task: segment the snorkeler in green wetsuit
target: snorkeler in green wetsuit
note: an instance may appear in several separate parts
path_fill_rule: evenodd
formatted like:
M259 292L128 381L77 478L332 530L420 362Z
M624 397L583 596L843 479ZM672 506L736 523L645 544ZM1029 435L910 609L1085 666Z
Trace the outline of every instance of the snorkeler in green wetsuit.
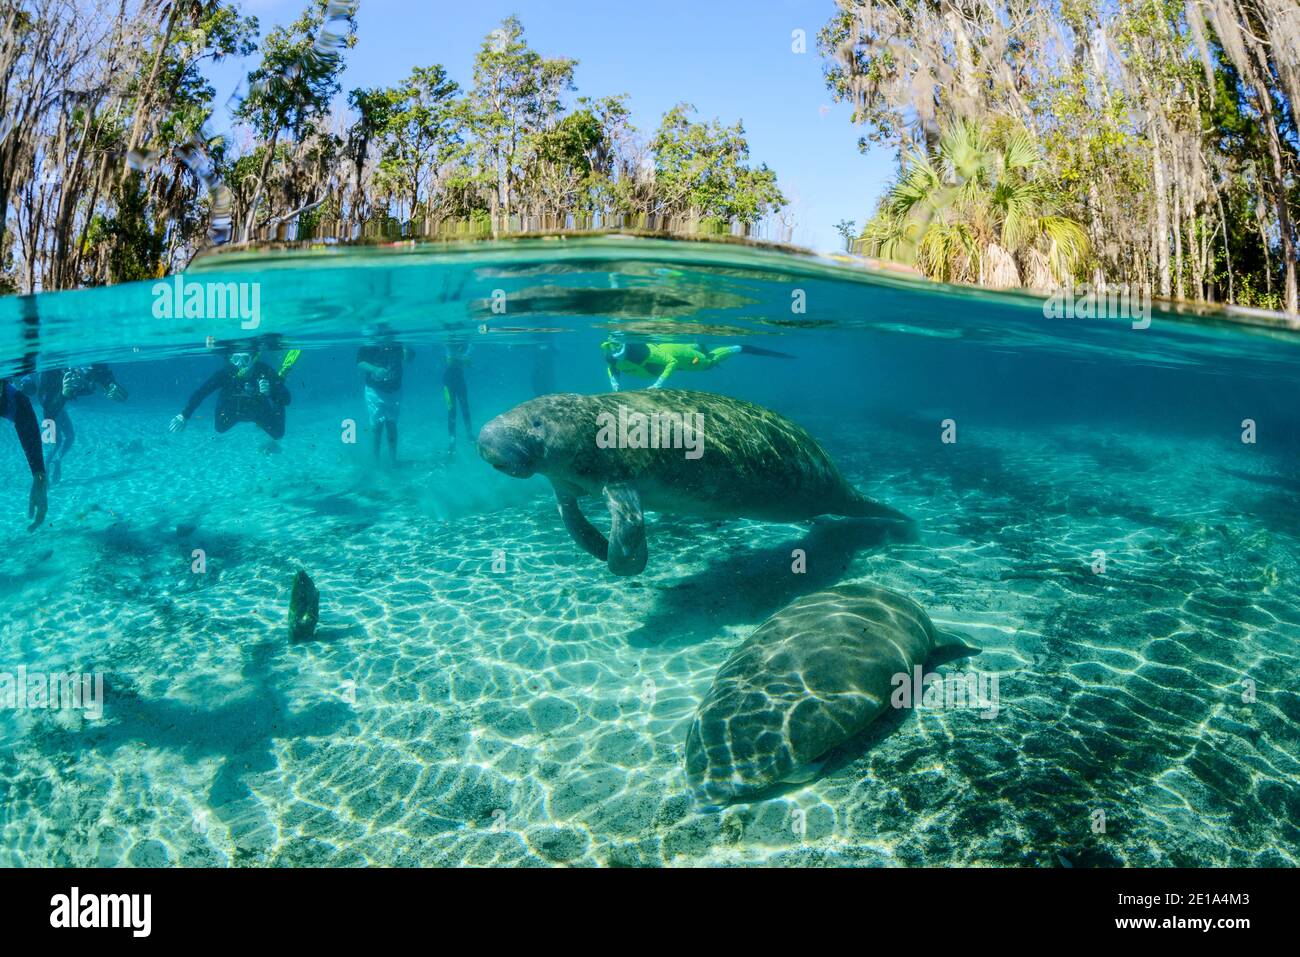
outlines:
M652 342L648 343L608 340L601 345L607 365L607 372L612 389L617 392L621 389L620 374L625 372L655 379L650 388L660 388L674 371L702 371L712 368L728 357L741 353L783 358L794 358L788 354L762 349L747 345L729 346L707 349L696 343Z

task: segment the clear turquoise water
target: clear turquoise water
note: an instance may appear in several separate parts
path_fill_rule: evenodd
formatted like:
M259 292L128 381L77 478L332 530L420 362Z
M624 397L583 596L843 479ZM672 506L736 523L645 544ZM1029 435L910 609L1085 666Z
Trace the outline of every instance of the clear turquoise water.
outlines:
M105 715L0 709L0 863L11 865L552 865L1294 865L1300 855L1300 568L1300 336L1157 315L1143 331L1122 320L1046 320L1039 300L959 291L751 248L615 238L211 257L189 270L190 280L260 282L262 325L305 354L289 376L288 432L277 453L251 424L215 434L210 399L180 435L166 423L218 361L205 342L243 335L232 320L156 319L151 283L0 301L2 371L108 360L132 396L124 405L89 396L69 405L78 434L40 531L25 531L26 471L10 428L0 440L0 668L104 673ZM443 341L471 338L468 384L475 427L544 389L590 393L607 389L598 344L612 331L720 345L745 342L794 354L794 361L745 356L673 384L730 394L775 409L809 429L859 488L919 519L920 535L906 542L830 518L794 525L650 516L650 564L643 576L618 580L571 543L543 480L514 481L487 468L464 437L449 458L441 386ZM1001 710L993 721L959 709L893 715L841 750L820 778L770 799L704 814L691 808L681 764L686 728L717 667L760 622L799 596L845 581L870 580L917 599L940 626L972 637L985 651L969 666L1000 675ZM386 320L417 352L406 370L399 469L373 468L354 353L362 324ZM317 641L290 644L285 621L295 568L308 569L323 596ZM341 440L344 419L363 424L356 445ZM791 574L792 549L807 552L807 573ZM191 573L192 548L206 551L207 573ZM1242 443L1242 420L1256 422L1257 442ZM949 418L958 441L940 441Z

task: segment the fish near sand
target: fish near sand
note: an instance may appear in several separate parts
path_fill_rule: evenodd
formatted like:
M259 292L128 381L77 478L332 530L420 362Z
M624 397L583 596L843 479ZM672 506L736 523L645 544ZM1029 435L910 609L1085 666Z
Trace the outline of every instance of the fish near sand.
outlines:
M294 579L291 593L289 613L290 642L308 641L313 637L319 620L319 593L312 580L305 571L299 570Z

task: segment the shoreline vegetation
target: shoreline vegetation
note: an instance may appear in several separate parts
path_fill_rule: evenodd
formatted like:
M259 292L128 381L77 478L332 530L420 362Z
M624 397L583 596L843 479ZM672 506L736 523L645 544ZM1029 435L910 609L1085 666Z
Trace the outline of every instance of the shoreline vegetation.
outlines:
M251 255L261 262L267 255L312 257L338 249L420 254L469 253L473 247L518 242L572 243L622 237L684 243L720 245L795 256L834 270L834 279L849 280L855 272L867 275L869 281L889 280L926 285L937 282L912 264L866 256L856 252L830 254L737 233L707 233L616 226L597 228L568 227L534 230L504 223L499 231L460 232L422 237L399 236L341 240L331 238L293 239L261 239L200 250L185 271L219 271ZM1184 321L1300 333L1300 317L1275 310L1195 300L1179 300L1152 296L1149 304L1165 317L1176 317ZM950 281L941 285L1038 304L1064 297L1066 301L1074 293L1020 287L1000 288ZM1103 291L1085 288L1078 296L1093 295L1103 299ZM1087 317L1062 317L1060 321L1073 322ZM1124 318L1100 312L1096 318Z
M997 286L1048 286L1073 282L1146 288L1163 299L1198 300L1297 313L1297 221L1300 216L1300 5L1292 0L1062 0L1033 5L1012 0L838 0L839 11L819 35L830 87L866 131L860 145L885 145L899 156L899 176L856 241L861 249L914 262L929 275Z
M120 2L115 18L77 16L82 0L0 0L0 293L27 293L156 278L181 269L216 239L244 249L249 243L482 239L545 233L622 233L790 244L795 224L773 169L751 160L742 122L700 118L685 101L667 112L652 132L633 127L627 96L579 93L577 60L536 51L513 16L484 36L470 77L452 78L440 64L416 66L395 86L342 90L339 78L356 37L355 0L305 0L299 18L266 33L233 2ZM1011 0L837 0L819 37L826 83L864 131L861 147L884 146L898 157L898 175L873 212L853 183L844 183L844 209L868 214L863 228L847 218L838 225L848 251L883 269L998 290L1142 289L1180 309L1245 315L1297 310L1296 226L1300 216L1300 9L1292 0L1084 0L1028 6ZM232 55L255 63L238 93L223 105L203 70Z

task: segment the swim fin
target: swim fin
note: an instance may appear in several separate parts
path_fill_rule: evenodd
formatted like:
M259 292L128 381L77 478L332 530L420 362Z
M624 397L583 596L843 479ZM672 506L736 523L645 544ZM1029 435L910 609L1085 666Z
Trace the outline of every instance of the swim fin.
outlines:
M281 379L284 379L294 366L302 354L302 350L296 349L292 349L287 352L283 360L278 374Z
M792 359L797 357L792 355L778 351L768 350L746 344L742 344L741 349L744 354L748 354L769 357Z

